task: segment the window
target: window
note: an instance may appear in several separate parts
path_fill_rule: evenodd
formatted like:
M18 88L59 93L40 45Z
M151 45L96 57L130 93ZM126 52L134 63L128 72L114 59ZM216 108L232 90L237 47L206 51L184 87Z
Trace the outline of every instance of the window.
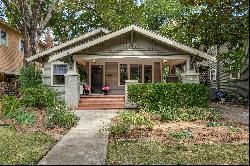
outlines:
M152 65L144 65L144 83L152 83Z
M239 72L235 72L230 74L230 79L239 79L240 77L240 73Z
M68 70L67 64L54 64L53 67L53 85L64 85L65 83L65 79L64 74L66 74Z
M216 69L212 69L211 71L210 69L210 81L216 81Z
M125 85L125 80L129 79L128 78L128 75L127 64L120 64L120 85Z
M7 46L7 33L3 30L0 29L0 44L6 46Z
M130 67L130 79L133 80L138 80L139 83L142 83L142 65L138 64L131 64Z
M24 52L24 40L22 38L20 41L20 51L23 52Z
M234 72L230 74L230 79L239 79L240 77L240 72ZM230 69L231 71L231 66Z

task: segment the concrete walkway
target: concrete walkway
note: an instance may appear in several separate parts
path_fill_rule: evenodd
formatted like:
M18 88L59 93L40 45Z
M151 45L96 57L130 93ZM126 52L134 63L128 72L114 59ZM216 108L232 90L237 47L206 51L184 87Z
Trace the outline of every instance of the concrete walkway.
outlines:
M48 153L37 165L101 165L105 164L106 155L107 149L108 137L108 133L104 131L98 131L103 128L106 124L111 122L111 118L116 115L116 110L79 110L75 111L77 116L80 117L80 120L75 128L73 128L53 147Z

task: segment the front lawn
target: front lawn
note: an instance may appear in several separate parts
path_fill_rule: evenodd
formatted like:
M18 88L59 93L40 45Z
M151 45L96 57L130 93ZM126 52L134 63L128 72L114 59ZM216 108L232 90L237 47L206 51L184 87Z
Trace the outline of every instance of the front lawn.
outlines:
M10 127L6 127L0 126L0 165L17 165L36 164L49 149L53 146L54 142L49 136L44 134L40 132L33 133L16 131L16 130Z
M179 165L177 164L186 165L193 165L197 164L202 165L237 165L245 165L249 164L249 148L248 144L235 145L233 144L185 144L177 144L171 145L157 141L147 141L125 142L120 141L109 144L108 149L108 153L107 160L106 164L111 165L167 165Z
M211 119L213 114L216 115L215 112L211 112L211 115L197 116L198 114L192 112L183 118L176 117L177 120L166 121L159 115L141 111L124 110L126 111L119 112L118 116L113 118L111 123L107 129L110 134L106 164L113 165L128 165L132 164L137 165L176 164L186 165L201 164L205 165L226 164L247 164L249 161L249 142L249 126L244 124L234 122L224 119ZM180 115L186 115L186 111L184 109ZM197 120L195 117L200 117L201 120Z

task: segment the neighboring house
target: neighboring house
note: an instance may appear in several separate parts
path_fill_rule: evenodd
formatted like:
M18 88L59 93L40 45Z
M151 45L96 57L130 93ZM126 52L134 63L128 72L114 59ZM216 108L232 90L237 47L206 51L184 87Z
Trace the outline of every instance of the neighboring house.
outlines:
M241 69L240 71L235 71L234 73L230 74L226 73L223 68L223 62L220 62L216 63L212 61L207 60L200 63L204 66L207 66L207 68L205 76L207 78L205 82L204 83L208 85L211 89L211 96L216 89L222 90L223 91L232 92L238 94L243 97L249 98L249 40L248 43L245 54L247 55L245 60L244 63L245 64ZM218 51L219 53L223 53L228 51L227 47L228 47L226 43L225 45L219 48Z
M10 82L18 73L19 68L23 65L23 64L24 54L23 56L24 47L21 33L17 30L16 29L11 27L4 22L0 20L0 82L5 81Z
M98 94L102 93L101 89L104 84L110 86L110 90L109 94L116 95L124 95L126 85L130 82L134 82L128 80L136 80L140 83L157 83L162 82L162 68L163 64L171 66L169 75L175 77L175 68L178 67L183 70L182 82L195 82L199 84L198 75L195 71L195 63L204 60L210 60L216 62L216 58L209 54L184 45L157 34L134 25L132 25L114 32L110 32L103 28L92 31L81 36L39 53L27 59L29 61L36 61L43 62L44 79L44 83L52 87L58 91L66 102L68 106L78 107L80 93L79 88L78 70L84 70L87 74L86 84L92 87L92 94ZM170 79L171 82L175 82L175 79Z

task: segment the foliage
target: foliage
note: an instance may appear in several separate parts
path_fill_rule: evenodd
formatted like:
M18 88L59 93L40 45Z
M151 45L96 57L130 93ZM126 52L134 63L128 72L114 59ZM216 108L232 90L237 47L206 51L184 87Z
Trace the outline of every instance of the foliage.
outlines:
M138 103L141 108L147 110L154 111L158 111L160 107L195 107L193 106L202 107L208 107L208 89L206 85L199 84L179 83L153 83L151 84L132 84L128 86L128 99L134 103Z
M42 85L42 72L40 70L36 69L37 68L33 65L31 65L27 67L22 67L20 70L20 75L18 79L19 80L21 84L21 88L23 89L30 88L36 88L38 86Z
M48 125L49 127L53 127L54 125L58 125L58 126L66 128L70 128L77 124L78 119L74 114L73 112L69 110L66 106L62 104L59 104L51 108L48 108L47 117L48 115Z
M0 104L1 102L1 110L5 116L9 117L10 118L14 118L17 112L18 108L20 108L21 105L20 104L19 100L17 100L15 96L7 96L9 95L5 96L1 99Z
M149 116L146 116L148 115L144 113L144 114L141 112L137 113L133 111L124 111L120 113L118 117L120 118L121 122L126 124L129 125L135 126L138 127L144 125L148 127L148 128L152 128L154 124L151 120Z
M133 128L144 126L145 126L149 129L152 129L154 125L154 124L149 115L145 112L137 112L130 110L124 110L126 111L118 112L120 114L116 117L118 118L118 123L116 123L112 124L107 127L107 131L109 131L111 135L119 135L128 132Z
M240 132L241 130L242 129L232 126L228 126L228 130L232 132Z
M87 75L86 71L85 71L81 69L79 71L79 78L81 82L86 81L87 77Z
M163 143L162 141L130 141L124 142L117 141L109 144L106 165L167 165L165 164L171 165L221 165L225 164L238 165L247 165L249 162L249 144L199 144L177 144L171 145L167 143Z
M129 126L127 124L121 123L116 123L118 124L113 124L108 127L107 130L112 135L120 135L129 131Z
M0 165L34 165L38 163L38 162L53 145L54 141L46 135L42 133L38 132L32 133L22 132L18 132L14 129L9 128L5 127L0 127L0 150L1 148L0 155Z
M15 119L19 124L26 125L33 125L36 121L36 117L35 112L25 111L17 111L16 116L15 114Z
M178 139L178 140L182 139L191 138L192 136L192 131L186 130L182 130L184 131L176 131L178 132L172 131L167 134L172 138Z
M54 90L47 87L43 85L39 85L39 86L31 88L27 88L23 90L22 91L22 95L21 102L24 106L31 107L37 107L44 108L53 107L58 101L57 94Z
M224 126L226 125L222 122L208 122L207 125L207 127L213 127Z
M48 23L52 16L57 4L58 4L58 0L45 0L47 1L41 0L19 1L2 0L3 3L6 8L5 13L8 19L8 22L12 23L12 26L14 23L14 27L18 28L22 34L22 36L24 40L24 57L25 55L24 62L25 66L29 65L26 62L26 58L37 53L37 46L39 42L38 40L41 36Z
M215 109L211 108L204 108L196 107L188 108L182 107L184 108L175 107L171 107L167 106L169 107L160 107L160 110L157 112L159 113L161 117L161 121L187 121L206 120L220 120L221 118L221 116Z

